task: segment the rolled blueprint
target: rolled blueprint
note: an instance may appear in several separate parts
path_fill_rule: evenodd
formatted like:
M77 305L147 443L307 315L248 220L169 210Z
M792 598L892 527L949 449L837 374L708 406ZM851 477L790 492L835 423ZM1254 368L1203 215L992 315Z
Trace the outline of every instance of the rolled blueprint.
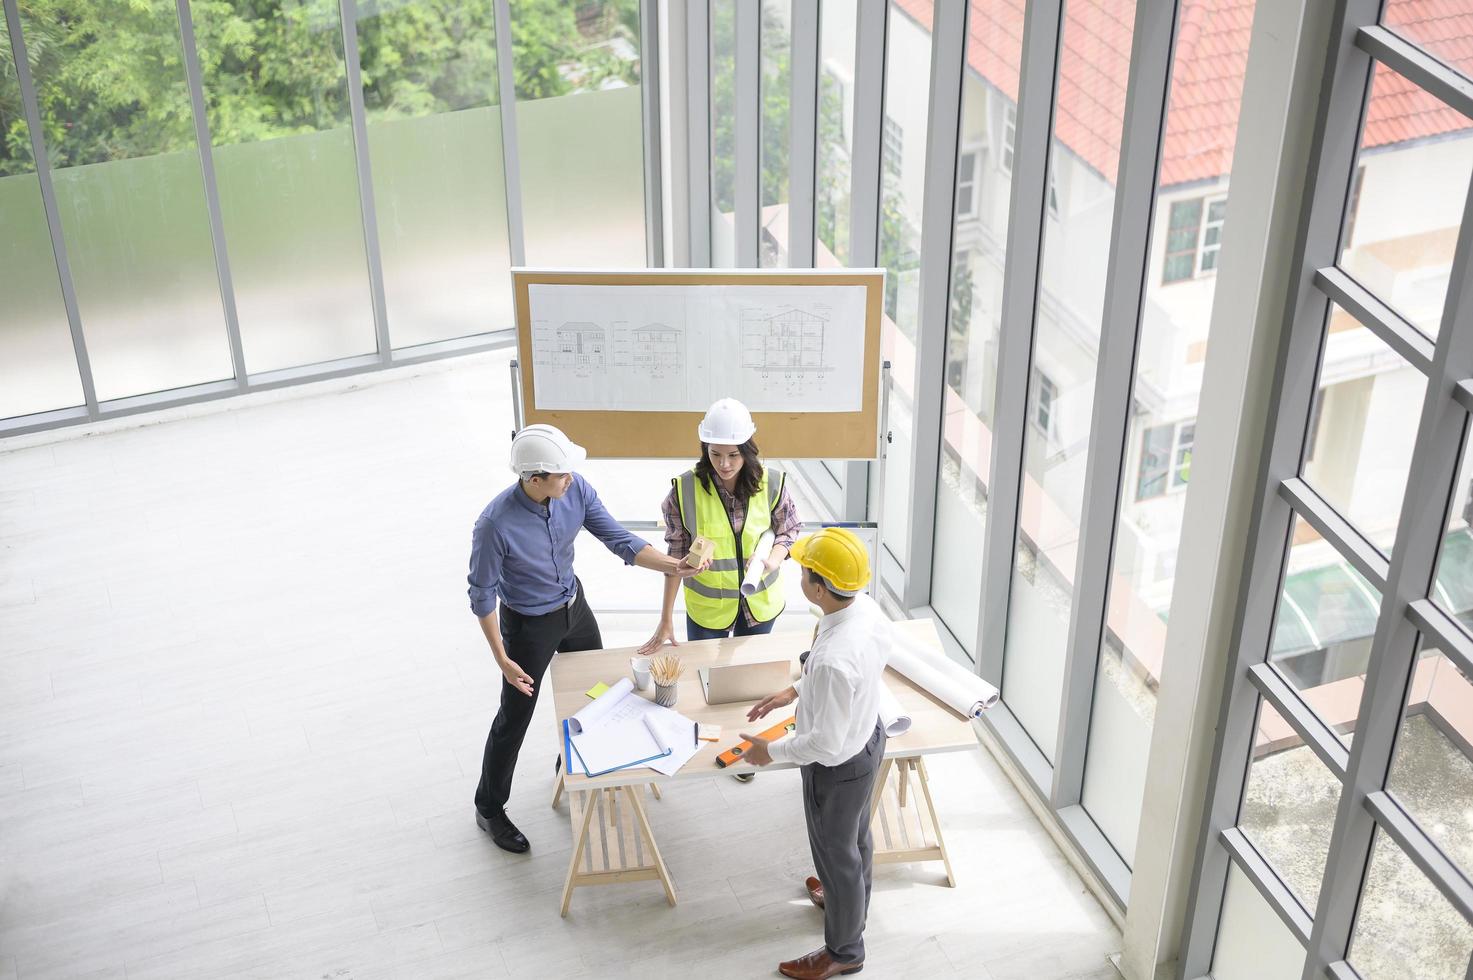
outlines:
M760 588L765 569L765 561L772 548L774 540L774 534L771 530L763 532L757 543L740 587L741 595L748 596L755 594Z
M879 715L880 721L888 737L894 737L902 735L910 729L912 722L911 717L906 713L893 693L882 683L879 696Z
M597 725L600 719L612 711L634 689L630 678L625 677L620 679L600 696L575 714L569 721L572 734L579 734L588 729Z
M996 703L999 698L999 690L944 656L920 648L897 631L887 665L959 713L969 718L979 717L983 711Z

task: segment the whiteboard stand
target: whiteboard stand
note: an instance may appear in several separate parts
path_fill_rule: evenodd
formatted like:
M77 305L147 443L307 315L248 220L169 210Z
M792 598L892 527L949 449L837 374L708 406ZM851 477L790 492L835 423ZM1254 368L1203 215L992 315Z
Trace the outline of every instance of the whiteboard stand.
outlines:
M523 400L521 394L521 378L518 359L514 358L510 361L511 387L510 391L512 403L514 427L512 433L513 437L523 428Z
M883 360L881 368L881 386L880 425L878 435L876 504L873 522L876 528L876 539L874 560L873 579L878 585L878 570L884 542L883 536L884 504L888 450L892 437L889 421L891 378L891 361Z

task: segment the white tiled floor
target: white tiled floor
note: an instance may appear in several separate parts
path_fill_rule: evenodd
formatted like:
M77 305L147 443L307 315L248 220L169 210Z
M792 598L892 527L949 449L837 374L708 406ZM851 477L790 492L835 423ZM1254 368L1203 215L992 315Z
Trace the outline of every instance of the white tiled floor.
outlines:
M534 843L532 857L504 855L474 828L471 801L497 677L466 604L463 578L472 518L509 479L503 463L509 436L506 352L438 365L352 390L299 397L0 454L0 980L58 977L301 977L305 978L631 976L773 976L775 963L821 944L821 919L800 892L808 866L797 774L775 772L744 785L723 776L681 785L650 810L682 899L669 910L656 883L580 891L566 921L556 911L571 838L566 815L546 806L555 744L549 702L541 704L522 761L510 812ZM936 796L961 884L947 890L932 866L888 866L877 871L867 976L963 976L993 980L1114 977L1106 958L1120 937L991 759L980 751L933 761ZM653 518L670 464L592 464L589 474L618 517ZM660 586L648 572L624 569L596 545L580 551L580 571L597 607L652 607ZM603 614L607 645L640 642L653 625L648 613Z

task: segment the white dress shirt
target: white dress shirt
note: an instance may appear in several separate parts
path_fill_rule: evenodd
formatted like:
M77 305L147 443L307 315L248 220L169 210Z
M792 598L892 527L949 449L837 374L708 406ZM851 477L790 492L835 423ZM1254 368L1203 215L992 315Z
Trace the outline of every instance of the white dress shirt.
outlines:
M801 678L793 686L800 692L794 733L769 745L772 760L800 765L815 763L833 767L850 759L864 748L877 726L880 686L891 648L891 623L878 604L868 596L860 593L848 607L822 617Z

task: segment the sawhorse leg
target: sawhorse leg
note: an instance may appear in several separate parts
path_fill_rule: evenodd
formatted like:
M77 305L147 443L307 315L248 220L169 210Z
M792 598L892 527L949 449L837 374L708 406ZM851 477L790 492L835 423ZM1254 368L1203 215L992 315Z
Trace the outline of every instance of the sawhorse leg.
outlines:
M955 887L956 881L929 788L929 778L923 757L910 756L885 760L878 775L871 803L872 831L876 840L874 856L875 863L897 863L942 861L949 887ZM920 790L919 797L908 789L912 774ZM889 777L892 771L896 771L895 788L891 790Z

